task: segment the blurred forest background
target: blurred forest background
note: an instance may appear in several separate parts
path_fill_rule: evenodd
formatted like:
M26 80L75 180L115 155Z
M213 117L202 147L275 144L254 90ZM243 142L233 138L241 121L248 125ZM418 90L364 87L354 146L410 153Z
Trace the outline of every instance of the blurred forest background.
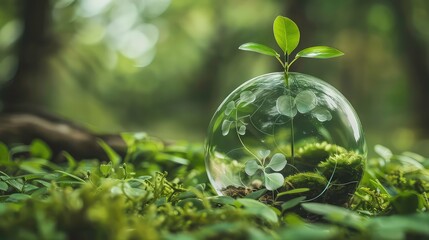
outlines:
M245 1L183 0L1 0L0 5L0 71L1 105L4 112L16 106L46 110L94 131L102 133L116 133L124 131L143 131L163 139L203 141L210 118L223 99L234 89L245 81L261 74L281 70L281 66L271 58L237 50L240 44L251 41L275 46L272 30L272 22L277 15L284 15L294 20L301 29L301 42L297 49L315 45L333 46L346 53L344 57L327 61L301 60L293 67L293 71L302 72L319 77L339 89L350 101L360 116L370 149L375 144L382 144L396 150L412 150L429 156L429 0L353 0L331 1L305 0L249 0Z

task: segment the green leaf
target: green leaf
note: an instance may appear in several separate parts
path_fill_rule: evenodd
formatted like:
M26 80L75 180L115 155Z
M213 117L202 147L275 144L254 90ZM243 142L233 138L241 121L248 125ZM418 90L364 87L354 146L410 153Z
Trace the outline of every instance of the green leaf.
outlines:
M126 144L127 147L130 148L134 148L132 147L136 145L135 144L143 141L149 138L148 134L144 132L131 132L133 133L127 132L125 132L120 134L122 139L123 139Z
M223 136L229 135L227 134L229 133L232 122L233 121L225 120L222 123L222 129L221 127L222 133Z
M10 160L9 152L7 147L4 143L0 142L0 162L9 162Z
M313 92L309 90L305 90L297 94L296 98L295 96L295 101L296 107L299 112L303 114L308 112L312 110L316 107L317 102L316 100L316 96Z
M21 179L15 180L14 179L5 181L6 182L11 186L17 190L18 191L22 191L23 185L23 184Z
M107 163L109 164L100 164L99 169L103 176L106 177L109 175L110 175L110 174L112 170L112 162Z
M283 186L284 180L284 178L282 174L278 173L266 173L265 176L265 187L269 190L275 190Z
M341 224L357 229L362 230L365 226L365 222L366 218L362 217L358 214L350 210L340 207L332 205L317 203L304 203L300 205L306 210L312 213L324 216L324 218L332 222Z
M63 155L67 160L69 169L74 169L77 165L75 158L70 154L67 152L63 151L62 153Z
M233 205L235 201L235 199L229 196L216 196L208 198L210 201L212 203L224 205Z
M47 144L41 140L37 139L34 139L30 145L30 152L32 156L49 160L51 158L52 154L51 150Z
M287 163L287 161L285 157L282 153L277 153L275 154L274 154L270 161L266 167L266 168L270 168L275 171L279 171L283 170Z
M344 55L344 53L334 48L326 46L315 46L313 47L307 48L297 53L297 57L313 58L324 59L338 57Z
M276 104L277 111L282 115L284 115L292 118L293 117L297 114L297 110L294 105L294 98L290 96L286 95L282 95L284 96L281 96L277 99Z
M294 198L282 204L281 207L282 211L284 211L288 209L292 208L296 206L304 200L306 199L306 196L299 196L301 197Z
M328 121L332 119L332 116L330 112L326 109L322 107L317 107L312 111L312 115L317 118L320 122L323 122Z
M113 166L117 166L121 161L121 159L120 155L115 152L109 145L102 140L100 139L98 139L98 143L103 149L107 155L110 161L112 162Z
M273 27L274 36L277 43L284 53L291 54L292 51L298 46L300 38L300 34L298 26L290 19L282 16L277 16L274 22Z
M234 101L230 101L227 105L225 111L225 115L228 116L232 113L231 112L235 109L235 103Z
M246 131L246 127L247 126L244 125L240 126L240 127L238 131L239 134L241 135L245 135Z
M48 188L51 187L51 183L43 180L34 180L33 183L37 183L43 186Z
M183 165L187 165L189 164L189 160L185 158L178 156L174 154L162 153L157 153L155 159L158 161L169 161Z
M8 189L8 184L2 181L0 181L0 191L7 191Z
M271 151L266 149L262 150L259 150L258 153L261 158L264 159L268 157Z
M245 104L242 106L245 106L255 101L256 99L256 98L255 94L250 91L245 91L240 94L240 102Z
M386 160L390 160L392 158L393 154L391 150L384 146L380 145L375 145L374 148L375 152L384 159Z
M265 45L257 43L255 43L249 42L251 43L246 43L241 45L239 48L241 50L254 52L270 56L274 56L275 57L280 56L275 50Z
M19 193L14 193L13 195L12 193L6 201L11 202L18 202L26 200L30 198L31 198L31 196L27 194Z
M293 189L288 191L282 192L277 195L277 198L285 195L295 194L300 193L307 192L311 189L307 188L295 188L297 189Z
M267 192L267 189L262 189L255 191L245 196L245 198L255 199L256 200L260 198L262 196Z
M267 221L271 223L277 223L278 219L277 214L268 206L256 200L251 199L247 198L243 198L241 199L237 199L235 202L244 207L245 211L246 212L250 214L258 216Z
M247 175L251 176L255 174L257 170L261 168L257 161L255 160L250 160L246 162L245 166L245 170L246 174L249 174Z
M61 173L70 177L79 181L83 183L86 183L86 181L79 177L73 174L60 170L55 170L55 172Z
M34 159L30 159L22 162L19 167L21 169L26 171L30 173L44 173L46 172L45 167L48 163L48 160L45 159L35 158Z

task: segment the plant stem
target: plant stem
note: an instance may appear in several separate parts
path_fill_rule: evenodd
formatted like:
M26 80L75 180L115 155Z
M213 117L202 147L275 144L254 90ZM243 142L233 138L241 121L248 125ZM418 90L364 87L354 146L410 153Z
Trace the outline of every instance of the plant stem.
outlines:
M297 57L296 57L290 62L291 63L286 66L287 72L289 72L289 69L292 64L299 58Z
M241 137L239 133L238 124L237 125L238 121L238 109L235 109L235 127L237 136L240 142L246 151L256 158L258 161L263 167L263 163L262 160L257 157L256 154L255 154L251 151L246 146L242 140Z
M298 59L296 58L289 63L289 56L286 52L285 54L285 63L283 64L285 76L285 80L287 88L291 91L290 87L289 74L289 67ZM294 163L294 158L295 154L294 147L294 126L293 115L291 118L291 150L292 162L292 166ZM294 106L292 104L294 103L290 102L290 106ZM289 100L292 101L292 99Z

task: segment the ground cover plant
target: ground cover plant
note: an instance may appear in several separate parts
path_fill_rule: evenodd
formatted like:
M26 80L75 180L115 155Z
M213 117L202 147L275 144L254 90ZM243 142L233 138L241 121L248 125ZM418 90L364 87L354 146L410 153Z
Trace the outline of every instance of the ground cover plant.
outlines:
M208 182L204 166L202 145L186 143L166 144L145 134L124 134L129 147L128 154L123 159L102 143L111 161L107 163L92 159L77 162L69 154L63 153L68 161L60 164L50 163L50 148L37 139L30 145L16 145L9 148L0 143L0 235L2 239L259 239L340 239L408 239L429 237L428 223L429 159L410 152L394 154L387 148L380 146L374 147L379 156L370 159L362 181L347 208L327 204L313 203L301 203L300 191L289 191L290 198L279 207L255 200L261 195L257 192L235 198L215 195ZM305 218L297 214L306 212Z

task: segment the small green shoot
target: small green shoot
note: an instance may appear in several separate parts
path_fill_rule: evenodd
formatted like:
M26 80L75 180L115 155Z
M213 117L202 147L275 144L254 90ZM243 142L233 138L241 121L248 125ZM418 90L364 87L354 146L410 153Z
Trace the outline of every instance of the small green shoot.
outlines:
M277 16L273 24L273 31L275 40L282 51L282 55L272 48L262 44L256 43L247 43L243 44L238 48L241 50L254 52L275 57L280 63L284 70L286 87L290 88L289 79L289 69L294 62L300 58L311 58L324 59L338 57L344 55L344 53L334 48L326 46L315 46L304 49L297 53L293 59L289 58L298 45L300 40L300 32L298 26L289 18L281 16ZM303 92L294 99L290 96L281 96L277 101L277 109L280 114L290 117L291 121L291 145L292 165L294 162L295 155L294 146L294 130L293 117L297 114L297 110L301 113L306 113L314 109L316 104L316 99L314 93L310 92ZM328 111L324 109L316 108L313 112L313 114L320 122L329 121L332 117Z
M337 57L344 55L344 53L337 49L326 46L315 46L304 49L298 52L295 56L295 58L290 61L290 57L292 53L298 45L300 40L300 32L298 26L289 18L281 16L277 16L273 24L273 29L274 37L283 54L282 55L272 48L262 44L256 43L247 43L243 44L238 48L241 50L254 52L275 57L280 63L284 69L286 77L286 83L288 84L287 75L292 64L299 58L308 58L325 59Z

